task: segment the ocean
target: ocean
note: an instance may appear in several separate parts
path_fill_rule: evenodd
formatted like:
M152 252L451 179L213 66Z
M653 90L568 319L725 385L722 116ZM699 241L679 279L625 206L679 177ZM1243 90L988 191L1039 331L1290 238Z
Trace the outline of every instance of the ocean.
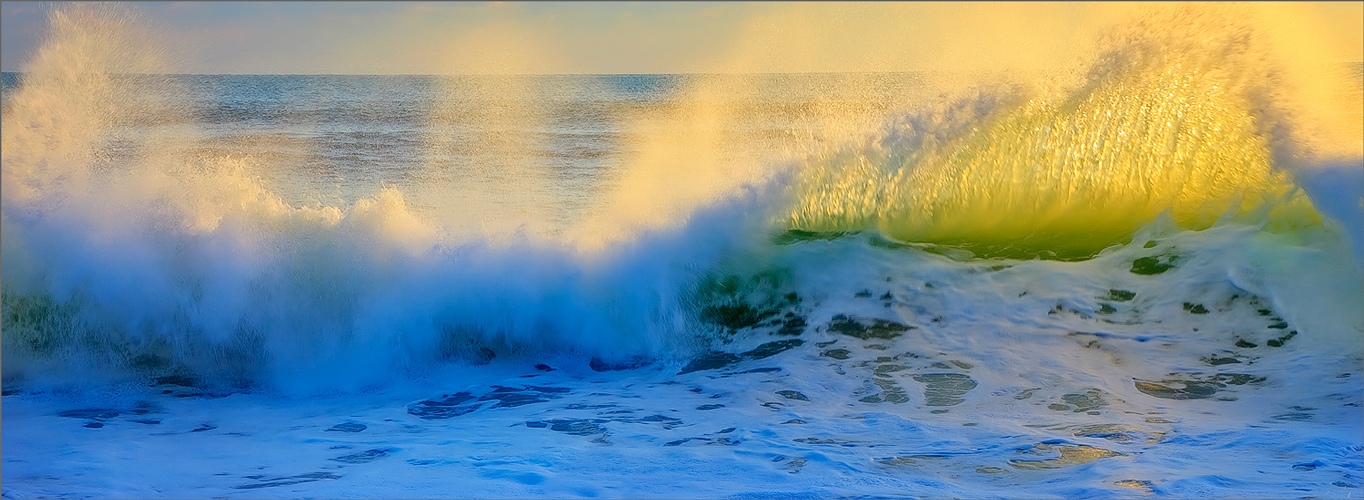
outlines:
M1274 69L1235 37L1153 34L1117 42L1071 78L913 73L429 76L160 74L106 24L73 22L19 73L3 73L3 497L766 498L854 497L1359 498L1364 495L1364 329L1359 158L1309 155L1303 115L1292 113ZM1358 103L1360 66L1341 68Z

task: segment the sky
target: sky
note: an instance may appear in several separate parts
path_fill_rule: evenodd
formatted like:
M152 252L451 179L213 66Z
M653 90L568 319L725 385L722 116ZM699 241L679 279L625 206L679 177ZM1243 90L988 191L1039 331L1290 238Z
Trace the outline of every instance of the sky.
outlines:
M1077 3L747 2L126 2L127 6L159 35L158 44L175 71L187 73L304 74L597 73L669 73L749 71L909 71L967 66L1034 65L1061 56L1101 34L1106 22L1139 10L1143 4ZM1328 2L1294 5L1290 23L1331 47L1333 59L1364 61L1364 2ZM0 3L0 68L16 72L40 42L51 3L7 1Z

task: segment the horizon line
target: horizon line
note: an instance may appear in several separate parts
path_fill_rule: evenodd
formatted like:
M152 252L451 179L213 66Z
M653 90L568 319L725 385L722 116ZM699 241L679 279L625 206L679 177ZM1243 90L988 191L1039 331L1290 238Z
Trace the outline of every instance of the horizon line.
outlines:
M374 77L401 76L430 77L510 77L533 76L674 76L697 75L703 76L782 75L835 75L858 74L918 74L941 73L991 73L998 70L940 70L924 69L912 70L899 70L814 71L754 71L750 72L698 71L649 73L650 72L582 72L560 73L271 73L249 72L179 72L157 73L109 73L120 75L193 76L351 76ZM1339 65L1364 66L1364 60L1359 61L1337 61ZM26 72L18 70L0 70L0 73L21 74Z
M608 73L481 73L283 73L236 73L232 72L212 73L177 72L159 73L108 73L117 75L194 76L427 76L431 77L454 76L643 76L670 75L784 75L807 74L897 74L930 73L935 70L891 70L889 71L784 71L762 72L672 72L656 73L634 72ZM2 70L0 73L22 74L26 71L12 70Z

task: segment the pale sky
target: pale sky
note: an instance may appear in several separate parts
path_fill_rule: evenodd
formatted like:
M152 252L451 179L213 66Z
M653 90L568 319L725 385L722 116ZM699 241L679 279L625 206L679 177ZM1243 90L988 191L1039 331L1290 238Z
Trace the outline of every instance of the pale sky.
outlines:
M1056 57L1102 33L1106 21L1138 10L1143 4L1055 3L901 3L584 2L128 2L129 6L160 33L161 50L171 52L171 68L183 73L424 74L496 72L529 73L672 73L725 71L736 67L758 71L911 71L957 65L997 66ZM1331 48L1334 60L1364 60L1364 2L1330 2L1293 5L1289 25ZM17 71L39 41L50 5L43 2L5 2L0 5L0 68Z

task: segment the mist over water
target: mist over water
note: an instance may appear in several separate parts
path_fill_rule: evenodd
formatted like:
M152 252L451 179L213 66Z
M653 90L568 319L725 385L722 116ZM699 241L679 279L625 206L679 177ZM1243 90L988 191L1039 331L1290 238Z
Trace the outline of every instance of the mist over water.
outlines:
M364 463L409 478L388 456L411 454L404 467L516 464L469 483L469 496L498 496L511 480L520 496L735 495L734 480L695 490L681 477L724 477L714 465L750 471L776 496L1037 494L1051 496L1273 496L1292 491L1359 496L1363 339L1361 138L1350 135L1362 84L1358 65L1308 86L1294 84L1307 67L1281 58L1275 30L1233 10L1176 9L1118 26L1074 67L995 75L960 72L393 76L169 75L155 40L132 13L104 5L54 9L48 36L21 73L3 74L3 371L7 409L5 448L57 453L26 437L72 417L124 439L148 425L238 438L293 422L329 437L371 431L327 449L371 446L329 459L303 434L268 431L256 437L296 463L327 462L326 471L238 474L257 457L245 451L213 463L229 477L166 490L200 494L297 486L292 495L329 495ZM633 470L576 470L562 450L609 462L667 455L681 464L660 491L631 490ZM7 456L6 495L111 494L67 480L16 482ZM431 437L483 433L524 449L554 431L539 459ZM1189 462L1208 459L1234 430L1233 456L1216 472L1189 473ZM1248 473L1274 452L1273 467L1322 473L1269 479ZM255 425L239 417L275 403L289 401ZM221 412L210 429L193 420Z

